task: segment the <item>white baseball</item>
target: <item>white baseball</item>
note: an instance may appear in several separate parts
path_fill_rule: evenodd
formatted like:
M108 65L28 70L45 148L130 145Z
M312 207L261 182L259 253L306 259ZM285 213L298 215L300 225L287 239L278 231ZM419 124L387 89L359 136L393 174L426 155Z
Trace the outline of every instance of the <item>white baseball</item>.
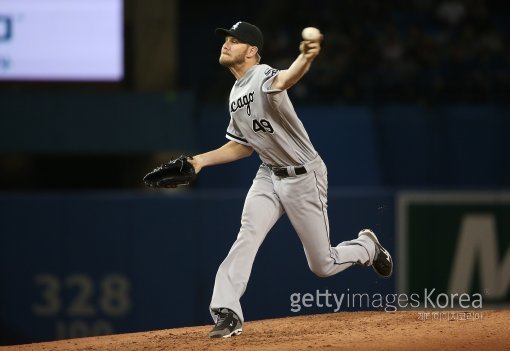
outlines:
M303 29L302 33L302 37L304 40L311 41L319 41L321 36L321 34L320 30L314 27L307 27Z

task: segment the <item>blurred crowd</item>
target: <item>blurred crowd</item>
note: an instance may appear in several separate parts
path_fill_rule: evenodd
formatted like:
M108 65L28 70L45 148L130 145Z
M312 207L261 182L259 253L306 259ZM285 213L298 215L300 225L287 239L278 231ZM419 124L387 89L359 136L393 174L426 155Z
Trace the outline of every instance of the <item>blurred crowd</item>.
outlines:
M312 70L290 93L295 101L310 103L339 103L416 102L420 103L463 102L477 103L506 102L510 87L510 0L411 0L389 1L382 0L300 1L298 6L295 1L260 1L259 11L254 13L253 20L265 33L265 42L261 61L279 69L287 68L297 55L301 29L307 26L318 26L324 34L323 50L313 65ZM203 97L209 101L223 101L231 86L233 80L224 79L225 69L218 65L212 77L204 86Z

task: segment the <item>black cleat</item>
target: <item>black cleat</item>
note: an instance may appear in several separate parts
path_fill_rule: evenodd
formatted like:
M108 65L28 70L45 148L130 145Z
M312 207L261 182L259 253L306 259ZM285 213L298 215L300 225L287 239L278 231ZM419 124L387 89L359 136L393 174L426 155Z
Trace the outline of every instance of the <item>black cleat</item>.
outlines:
M217 313L218 318L215 326L209 333L209 338L219 338L221 337L226 338L239 335L242 333L242 324L237 315L231 310L226 308L221 308Z
M375 234L372 230L368 229L364 229L359 232L358 237L365 235L371 239L375 244L375 254L372 265L373 268L378 275L383 278L388 278L392 275L393 267L393 262L391 256L387 250L380 244Z

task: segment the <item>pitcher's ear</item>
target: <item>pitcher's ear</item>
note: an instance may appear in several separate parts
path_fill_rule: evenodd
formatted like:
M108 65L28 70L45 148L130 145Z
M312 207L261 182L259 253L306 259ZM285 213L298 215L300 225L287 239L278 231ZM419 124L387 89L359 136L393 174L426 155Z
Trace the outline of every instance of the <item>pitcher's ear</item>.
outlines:
M258 48L255 46L250 46L249 55L251 57L256 57L258 53Z

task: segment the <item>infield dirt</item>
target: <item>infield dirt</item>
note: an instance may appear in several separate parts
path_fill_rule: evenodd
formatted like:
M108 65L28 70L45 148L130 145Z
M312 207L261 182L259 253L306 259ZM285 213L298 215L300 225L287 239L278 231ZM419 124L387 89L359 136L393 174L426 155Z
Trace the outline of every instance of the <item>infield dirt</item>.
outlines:
M396 312L346 312L245 322L242 336L225 339L208 339L207 334L212 326L203 326L75 339L24 345L0 347L1 351L61 351L65 350L82 351L111 351L202 350L356 350L414 350L440 351L455 350L510 350L510 311L478 311L448 312L425 315L418 311Z

